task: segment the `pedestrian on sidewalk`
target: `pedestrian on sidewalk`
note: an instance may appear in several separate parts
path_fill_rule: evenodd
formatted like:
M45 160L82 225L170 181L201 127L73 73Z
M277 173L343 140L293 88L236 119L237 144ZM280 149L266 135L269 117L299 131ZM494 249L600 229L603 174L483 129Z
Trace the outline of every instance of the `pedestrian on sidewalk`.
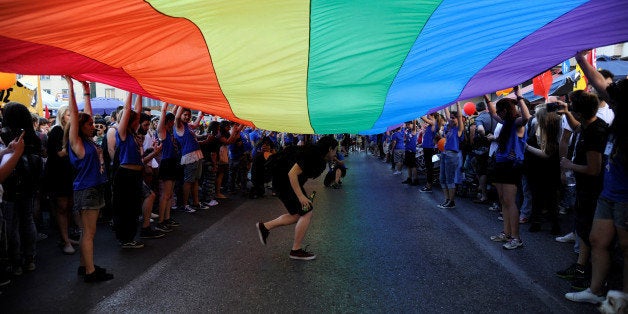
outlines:
M316 144L300 147L296 146L288 148L272 157L273 181L273 186L276 190L278 195L288 212L268 222L260 222L256 224L260 239L262 244L266 244L269 231L277 227L296 224L293 245L289 255L290 259L303 260L309 260L316 259L315 255L302 249L301 245L312 218L312 200L308 197L303 185L310 178L316 178L325 170L327 162L331 161L336 154L338 143L332 136L324 136Z

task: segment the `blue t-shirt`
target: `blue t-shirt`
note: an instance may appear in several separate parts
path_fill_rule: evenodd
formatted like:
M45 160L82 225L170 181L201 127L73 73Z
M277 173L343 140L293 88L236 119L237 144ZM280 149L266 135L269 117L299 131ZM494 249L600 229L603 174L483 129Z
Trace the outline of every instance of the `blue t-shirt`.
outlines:
M251 142L256 143L260 140L260 134L259 130L252 130L249 134L249 138Z
M628 202L628 171L621 163L612 161L609 157L609 162L604 168L604 176L603 189L601 193L601 197L616 202Z
M200 149L200 147L196 139L196 137L189 128L187 123L184 123L184 132L182 136L179 136L176 131L176 126L174 132L176 140L177 140L181 148L181 155L184 156L192 152L196 151Z
M180 159L180 152L178 148L178 144L174 138L173 134L174 130L169 130L171 131L166 130L166 134L165 139L162 140L162 159Z
M405 144L404 142L405 148L405 150L411 152L416 152L417 145L418 139L418 135L416 132L413 136L412 132L408 132L406 135Z
M425 133L423 134L422 145L423 148L432 148L430 149L436 148L436 146L434 142L434 137L435 133L432 129L432 125L428 125L425 129Z
M72 149L69 149L69 158L72 165L77 171L76 176L73 182L73 190L78 191L97 186L106 182L108 180L104 170L104 160L102 157L102 151L97 148L96 144L89 140L81 139L85 150L85 154L83 159L79 159L73 151Z
M404 137L402 132L401 131L397 131L392 135L391 140L396 142L395 145L394 149L397 150L399 149L404 150L405 148L404 141Z
M116 130L116 144L119 149L119 155L120 165L143 165L140 151L140 147L136 141L133 134L128 133L124 142L120 137L119 132L120 131Z
M521 163L524 159L524 155L526 147L527 135L527 129L524 133L524 136L520 138L517 134L518 128L514 123L510 131L510 136L505 149L502 151L498 148L495 157L496 162L510 162ZM507 130L502 129L501 132L506 132Z
M452 151L458 152L459 150L459 146L460 140L461 142L464 137L464 132L462 133L460 137L458 137L458 132L459 128L456 126L451 126L448 124L445 128L445 132L446 140L444 148L445 151L449 150Z

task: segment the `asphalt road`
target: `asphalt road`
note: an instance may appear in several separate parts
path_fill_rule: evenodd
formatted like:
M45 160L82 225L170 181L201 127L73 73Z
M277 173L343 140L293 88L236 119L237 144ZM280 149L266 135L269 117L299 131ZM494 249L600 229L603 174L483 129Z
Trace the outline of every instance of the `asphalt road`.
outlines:
M11 284L0 289L0 313L135 312L149 313L168 312L315 312L506 313L592 313L596 311L593 305L572 303L563 297L570 284L553 274L575 261L572 245L555 242L546 225L541 233L528 234L526 224L522 228L523 248L508 252L488 238L500 231L502 224L486 205L473 204L469 199L458 199L457 208L446 210L435 207L444 198L439 190L429 194L419 193L418 188L400 184L405 177L391 174L389 166L362 152L352 154L347 160L349 171L341 190L325 189L321 178L307 183L306 190L317 190L313 221L304 243L318 256L315 261L292 261L288 257L293 235L293 226L272 230L266 247L260 244L254 225L258 221L271 219L285 212L278 200L272 196L252 201L236 195L211 209L191 214L176 213L175 218L184 225L162 239L147 240L145 248L131 251L119 249L112 233L106 225L98 226L95 263L112 271L116 278L106 283L85 284L75 275L79 257L62 255L56 244L55 234L38 244L37 269L14 279ZM569 230L570 220L563 216L563 230Z

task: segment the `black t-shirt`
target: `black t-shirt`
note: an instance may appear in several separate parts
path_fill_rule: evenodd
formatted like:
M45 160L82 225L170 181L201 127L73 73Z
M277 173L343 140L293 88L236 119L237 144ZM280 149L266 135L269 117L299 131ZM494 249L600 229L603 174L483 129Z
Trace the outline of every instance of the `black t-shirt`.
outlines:
M297 163L303 172L298 176L299 184L302 187L309 178L315 178L321 175L326 167L326 162L319 153L315 146L311 146L298 147L288 147L274 157L275 159L273 169L273 187L281 191L292 191L288 175L288 174L296 162Z
M574 163L578 165L587 165L587 160L586 153L590 151L597 152L603 155L606 147L608 136L608 124L599 118L587 126L582 125L583 127L576 144L575 152ZM599 175L593 176L575 172L577 185L576 186L579 191L588 192L592 192L598 194L601 190L603 181L602 172L603 164L601 164Z
M72 177L67 174L73 174L73 169L70 162L69 156L59 157L57 153L63 149L63 144L64 130L60 125L56 125L50 130L48 134L47 149L48 157L46 165L46 169L47 177L54 180L65 177Z

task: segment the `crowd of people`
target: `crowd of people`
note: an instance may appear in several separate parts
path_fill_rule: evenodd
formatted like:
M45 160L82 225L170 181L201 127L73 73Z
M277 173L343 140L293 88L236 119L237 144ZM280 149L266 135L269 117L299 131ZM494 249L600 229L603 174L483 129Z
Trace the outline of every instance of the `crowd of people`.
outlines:
M484 95L484 102L476 103L476 114L463 116L461 105L457 102L456 111L450 112L448 108L422 117L392 131L367 137L368 146L374 155L391 164L392 175L402 174L402 165L406 166L408 174L403 184L419 185L416 176L417 163L426 177L426 183L418 191L427 193L432 192L435 184L439 183L445 199L438 207L446 209L455 208L455 197L461 195L474 197L473 203L489 204L492 198L497 201L488 209L500 212L498 219L503 220L503 229L489 240L503 243L503 248L509 250L520 248L524 245L519 230L521 225L528 224L530 232L539 232L549 222L551 232L559 242L575 242L574 251L578 253L578 260L565 269L557 271L558 276L571 281L571 288L578 291L565 294L566 298L573 301L596 303L603 301L611 262L611 252L619 260L623 260L623 270L628 269L628 190L627 157L628 133L625 124L628 88L626 79L613 83L613 74L606 70L598 71L586 61L584 51L575 56L589 82L588 91L578 90L565 95L548 97L543 103L531 103L523 97L517 87L513 88L514 98L504 97L493 103L490 95ZM563 236L559 220L561 214L574 219L573 228ZM439 170L434 169L433 155L439 155ZM624 276L622 287L628 287L628 276ZM490 190L496 193L491 199Z
M44 235L38 231L42 208L49 207L59 232L60 253L74 255L78 244L80 255L78 273L87 283L113 279L114 275L94 263L93 243L98 220L110 223L122 249L141 249L144 245L140 239L160 239L182 225L172 218L171 211L191 213L218 205L224 199L238 195L259 199L269 193L279 197L288 212L273 220L256 224L262 244L266 244L271 229L295 223L295 236L289 258L311 261L315 255L300 248L311 219L313 199L302 187L308 178L316 178L328 168L324 186L339 189L347 170L343 160L353 147L366 150L390 164L393 176L407 170L407 178L400 183L417 186L420 193L430 193L440 185L444 201L437 206L444 209L456 208L456 197L471 195L476 203L487 204L494 200L491 210L499 211L504 226L489 240L502 243L504 249L513 250L525 245L519 231L521 224L529 224L529 232L540 232L547 221L552 235L561 235L560 214L573 213L575 223L568 234L555 238L562 242L575 241L579 259L556 275L573 281L571 287L579 291L565 294L569 300L594 303L602 301L611 262L610 252L621 251L625 269L628 262L628 151L627 125L621 123L626 117L628 84L626 80L613 82L611 73L597 70L585 61L585 53L575 56L590 83L590 90L549 97L544 103L530 104L515 86L513 98L504 97L494 103L490 95L476 105L476 114L465 116L459 102L454 110L446 109L423 116L389 132L368 136L316 136L265 131L214 118L206 119L201 111L194 118L191 109L163 103L159 117L142 108L142 97L129 94L123 106L106 117L92 115L88 83L82 82L85 104L84 112L79 112L74 95L74 81L66 76L70 94L69 105L58 110L54 126L47 120L30 114L24 105L7 103L2 111L0 180L3 186L0 236L7 241L4 253L9 263L1 268L0 285L8 284L10 276L35 270L36 241ZM419 173L425 173L426 183L419 184ZM628 276L624 276L623 287L628 287Z

